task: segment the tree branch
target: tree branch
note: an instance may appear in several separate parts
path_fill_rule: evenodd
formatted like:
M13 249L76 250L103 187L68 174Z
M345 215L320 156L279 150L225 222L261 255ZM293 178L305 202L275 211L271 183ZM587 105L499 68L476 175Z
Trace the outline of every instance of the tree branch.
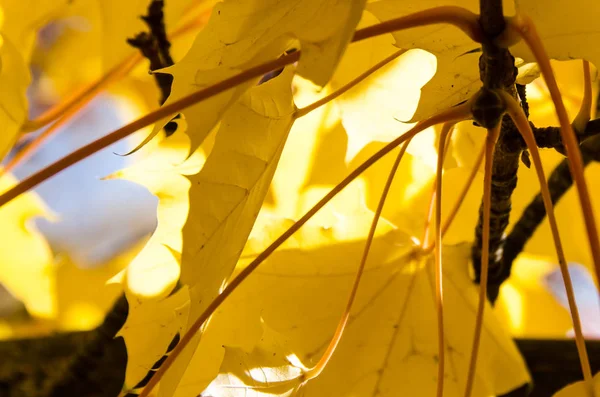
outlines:
M530 164L526 144L510 118L503 117L501 133L494 152L494 162L492 172L492 184L489 257L488 298L493 303L497 298L501 284L508 276L514 258L502 259L503 237L508 224L511 208L511 196L517 184L517 175L520 158L528 168ZM482 46L483 53L480 59L480 78L485 89L503 89L521 100L521 104L527 116L529 109L526 99L525 85L515 85L517 70L514 66L514 59L508 50L494 46L492 38L499 34L498 29L503 26L502 5L500 0L480 0L481 13L480 24L487 37ZM538 201L532 208L533 213L523 214L529 219L515 233L508 249L510 254L516 256L532 233L531 226L535 229L545 214L540 196ZM559 127L536 128L532 125L537 145L543 148L552 148L565 155ZM476 282L480 281L483 215L481 206L475 233L475 239L472 250L472 256ZM578 133L579 142L587 141L600 133L600 119L588 123L585 130ZM590 157L600 144L593 142L585 146ZM557 194L561 187L557 185L553 196L559 197L563 193ZM565 179L561 176L560 183L565 184ZM540 219L538 208L543 211Z
M505 281L510 275L511 268L514 261L545 217L546 213L541 196L539 193L526 208L508 236L505 241L503 251L503 270L499 280ZM553 170L548 179L548 184L553 204L557 203L573 184L573 180L569 171L567 160L565 159ZM580 147L584 164L586 167L592 160L600 161L600 135L596 135L585 140ZM598 125L597 119L593 125Z
M164 0L153 0L149 5L147 15L140 18L148 25L150 31L138 33L134 38L127 39L127 42L134 47L139 49L144 56L150 61L150 71L154 71L160 69L173 65L174 62L170 54L170 43L167 37L164 21L164 15L163 10L164 4ZM173 79L172 75L158 72L160 73L152 73L161 92L160 104L162 105L169 96Z
M502 262L497 254L502 243L502 238L508 223L511 207L511 197L517 182L517 173L522 147L520 135L510 117L505 116L502 120L501 132L495 148L492 172L491 205L489 254L488 297L496 295L496 285L502 272ZM508 50L496 46L493 42L494 37L501 33L504 26L504 19L501 0L480 0L480 22L482 29L487 34L482 46L482 54L479 61L480 73L480 78L485 89L503 89L513 96L517 97L515 82L518 70L514 65L514 58ZM472 249L472 256L476 283L480 281L482 246L483 213L480 205L478 224L475 230L475 239Z
M106 377L114 378L118 373L120 383L117 393L121 386L124 378L126 359L126 352L123 338L114 339L125 322L128 314L128 304L125 296L121 295L107 315L103 323L97 328L90 332L89 336L76 353L62 372L58 374L55 381L49 389L47 396L51 397L74 396L103 396L112 395L108 392L114 388L107 388ZM117 368L109 364L114 361L119 364ZM119 371L114 374L115 369Z
M492 39L498 36L504 31L505 25L502 0L480 0L480 24L484 33L488 38Z

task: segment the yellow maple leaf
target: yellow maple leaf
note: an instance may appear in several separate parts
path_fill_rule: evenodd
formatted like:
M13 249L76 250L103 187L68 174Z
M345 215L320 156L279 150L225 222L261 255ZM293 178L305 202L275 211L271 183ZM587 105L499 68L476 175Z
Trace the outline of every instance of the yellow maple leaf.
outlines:
M142 250L129 265L125 272L125 286L131 295L143 299L156 299L163 298L169 294L179 279L180 273L180 263L179 258L182 248L182 240L181 229L186 221L190 205L188 195L191 181L185 176L196 174L201 168L205 158L199 150L188 158L189 140L184 133L186 122L179 119L177 131L167 139L163 139L150 151L145 159L128 168L113 174L107 178L120 178L129 180L144 186L159 199L157 213L158 227Z
M55 285L55 272L52 253L48 244L43 236L35 229L31 223L34 217L47 215L47 211L39 198L34 193L27 193L0 209L0 269L0 281L14 296L22 301L30 314L37 317L52 318L56 316L57 308ZM16 183L15 179L9 174L5 173L0 180L0 190L4 190Z
M217 4L214 8L207 26L198 35L186 56L173 66L163 70L175 76L171 93L165 106L199 89L220 81L250 67L279 56L287 50L298 47L297 40L302 48L302 57L298 65L298 73L320 85L327 83L347 45L360 18L366 0L346 2L313 0L300 2L261 1L245 0L236 2L230 1ZM236 102L242 93L259 81L254 79L212 97L183 111L188 123L195 127L189 131L191 141L191 150L195 150L229 107ZM167 121L157 124L151 136L155 136Z
M126 267L142 248L143 242L134 245L108 261L92 268L81 268L67 257L60 257L55 266L55 285L57 305L57 315L53 322L54 328L59 331L81 331L93 329L102 323L106 314L111 308L118 297L123 291L122 286L110 281L113 277Z
M48 1L28 0L2 0L0 3L0 31L18 48L26 62L30 60L31 52L35 43L37 32L42 27L49 21L59 16L66 8L69 1L67 0Z
M0 135L0 158L4 157L15 142L21 125L25 121L27 109L27 103L25 95L25 91L30 81L30 75L19 51L0 30L0 85L2 89L0 93L0 129L2 132Z
M166 162L166 177L157 176L165 165L126 170L120 176L140 181L160 197L159 229L126 272L126 291L131 305L129 321L123 329L129 353L126 388L133 388L165 353L174 336L185 331L227 283L267 193L296 111L291 92L293 68L289 67L272 80L257 86L257 79L224 92L182 113L191 143ZM372 206L377 188L383 183L382 162L348 188L347 197L358 196L360 200L335 204L313 220L329 238L326 245L312 235L318 248L294 247L277 254L252 284L261 291L237 292L251 295L236 307L224 306L189 346L160 384L160 396L196 394L211 380L218 367L242 380L259 382L250 385L257 394L266 383L295 380L304 363L312 363L328 339L339 309L330 314L331 306L342 306L353 272L350 262L359 255L361 232L367 228L362 197ZM435 379L425 378L436 367L434 317L423 309L425 301L433 303L429 258L415 259L411 253L415 238L396 231L378 237L368 273L349 328L336 355L322 376L306 385L306 394L327 395L378 390L391 393L403 388L412 395L431 392L435 387ZM183 61L168 70L176 77L171 102L200 87L214 83L251 66L277 56L300 43L303 55L298 65L299 73L323 86L333 75L331 89L342 87L355 64L372 65L381 47L365 45L342 59L342 68L333 72L361 14L364 2L258 2L247 0L219 4L210 23ZM473 43L457 40L454 49L435 37L439 26L415 29L408 34L395 35L397 46L424 48L438 55L439 71L423 92L428 94L413 119L420 119L441 107L454 105L479 87ZM468 248L464 245L447 249L444 272L449 300L448 354L453 364L447 371L450 395L458 394L462 388L470 344L461 331L472 326L475 301L474 287L468 275ZM475 395L505 392L529 379L510 339L490 314L488 307ZM322 194L334 173L348 170L378 146L365 147L376 133L348 146L345 162L324 177L318 168L335 163L332 159L313 159L314 168L300 167L288 193L282 182L270 208L263 213L282 211L294 219ZM368 121L374 110L393 111L376 104L388 102L389 92L377 92L377 84L388 84L384 75L396 82L401 61L375 76L364 86L335 101L342 117L326 117L332 132L357 136L364 128L385 125L391 137L394 130L390 118ZM434 157L415 155L408 164L410 187L397 188L395 204L385 215L411 236L421 230L426 207ZM189 145L194 153L219 120L216 142L204 166L186 158ZM383 0L372 3L371 10L385 20L408 12L401 1ZM474 225L465 220L450 230L446 241L459 242L472 239ZM448 170L444 189L453 189L463 170ZM246 310L244 328L229 316L249 304L257 305ZM329 227L354 210L362 215L346 220L344 230ZM457 87L449 87L448 74L459 70ZM135 2L126 11L128 22L143 2ZM112 1L103 11L112 16L120 8ZM407 84L407 90L417 91L423 76ZM365 362L348 369L353 357L366 356ZM358 382L340 385L339 377L349 375ZM283 340L285 347L275 346L278 358L269 358L268 351ZM117 31L138 28L125 22L115 26ZM282 203L290 192L297 196L285 209ZM472 215L481 198L476 192L470 209ZM265 303L278 290L284 297ZM268 367L275 367L273 379L266 375ZM221 378L216 391L228 389ZM434 134L423 146L429 148L435 140ZM230 332L216 332L219 323ZM464 165L473 153L466 150ZM181 261L181 288L177 289ZM260 248L254 247L245 253L253 254ZM176 141L168 139L163 150ZM444 40L456 40L450 32ZM207 357L197 354L209 348ZM285 288L284 278L294 286ZM303 382L288 382L295 388ZM147 323L153 328L144 335ZM384 53L391 49L387 40ZM107 33L110 42L116 37Z
M130 272L141 274L151 272L157 275L162 287L157 297L157 288L145 285L142 278L129 283L129 293L139 301L139 310L145 310L145 301L151 304L169 291L177 280L176 258L172 257L181 251L181 282L191 287L190 322L194 321L196 317L217 294L233 269L264 199L292 122L295 108L292 101L291 88L292 68L287 68L281 75L250 90L226 115L217 134L215 144L200 172L192 170L187 178L178 174L177 168L171 170L171 176L167 178L168 184L159 190L162 210L166 214L161 216L159 230L132 265ZM178 362L182 369L171 371L161 384L162 394L172 385L173 392L190 358L183 358ZM177 195L172 192L175 182L179 186ZM161 249L164 255L156 256L156 249ZM151 293L143 294L144 289L149 289ZM185 197L189 188L189 198ZM134 358L132 366L136 366Z
M161 300L145 301L140 301L126 293L129 305L129 313L125 323L117 335L124 338L127 349L128 360L123 390L134 389L138 382L144 378L160 358L167 353L168 347L184 329L187 321L190 297L188 289L184 286L172 295Z
M226 347L221 376L206 390L210 395L221 396L284 394L297 387L297 374L318 361L332 335L345 303L363 243L359 241L340 242L317 230L312 230L328 242L315 246L291 247L277 252L238 289L216 314L209 326L222 331L227 328L240 328L232 323L243 314L245 330L262 329L267 334L253 332L256 347L248 348L247 334L239 334L238 340L226 338L220 340ZM376 238L347 330L332 359L322 374L304 387L303 394L309 396L383 394L432 395L436 385L435 373L437 348L431 258L411 259L413 243L409 236L397 231L393 231ZM476 288L468 276L469 245L445 247L444 263L447 359L447 395L462 395L471 345L469 335L473 325L477 302ZM481 396L504 393L528 381L528 375L522 360L510 337L487 307L474 395ZM279 342L275 345L273 332Z
M600 31L596 27L595 21L600 17L600 12L597 7L590 6L589 2L580 0L574 1L567 7L561 7L561 3L556 0L549 1L542 3L530 0L515 0L516 11L529 15L535 22L536 28L548 54L549 58L559 60L582 59L588 60L598 67L600 63L600 51L595 43L600 36ZM516 55L530 62L535 60L525 43L519 43L510 50Z
M437 69L433 79L423 86L421 99L411 121L418 121L465 100L478 91L481 86L479 78L478 60L480 53L470 51L477 50L480 46L468 38L465 34L453 26L435 24L392 33L396 41L395 45L403 49L418 48L426 50L434 54L437 59ZM371 12L381 21L385 21L415 12L438 6L439 2L435 0L412 2L401 0L381 0L370 3L367 8ZM466 8L474 12L478 12L479 2L472 0L444 1L444 5L454 5Z
M181 282L190 286L190 326L220 291L233 270L257 216L274 173L293 120L294 106L291 93L291 80L294 68L286 68L281 75L249 91L226 114L216 137L215 144L202 170L196 175L190 176L190 209L187 220L182 230L183 242L181 261ZM170 387L174 391L193 352L193 342L161 383L161 394Z

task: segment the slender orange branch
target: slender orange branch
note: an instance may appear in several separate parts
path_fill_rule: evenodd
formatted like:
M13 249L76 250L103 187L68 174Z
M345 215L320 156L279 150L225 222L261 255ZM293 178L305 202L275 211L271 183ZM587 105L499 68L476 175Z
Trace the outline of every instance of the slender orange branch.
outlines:
M581 132L585 130L585 128L591 117L592 107L592 87L590 65L588 61L584 60L583 61L584 89L584 93L581 105L578 113L572 123L572 126L576 132Z
M435 214L435 233L436 239L435 262L435 298L438 329L438 363L437 386L437 397L443 397L445 366L445 346L443 304L442 265L442 243L441 228L442 192L442 173L445 151L446 139L454 124L449 122L444 124L440 133L436 175L436 188L437 192L435 196L436 209Z
M444 223L442 227L442 238L443 238L451 225L461 207L466 196L471 187L479 169L483 161L485 153L485 142L475 162L474 168L472 168L467 180L460 193ZM430 253L434 250L435 246L435 242L429 245L424 245L423 252L425 255Z
M521 108L509 94L501 93L510 115L526 143L532 157L540 184L540 189L551 230L555 246L559 264L565 287L575 333L575 339L581 366L589 397L594 397L592 375L579 315L572 284L565 257L555 216L551 197L535 139L529 123Z
M560 131L562 140L566 150L569 168L577 189L587 233L595 270L597 283L600 283L600 250L599 237L587 183L584 176L584 168L578 141L569 120L546 52L531 19L523 14L509 20L507 26L517 32L525 41L533 53L548 87L561 127Z
M65 101L49 109L33 120L25 122L21 128L21 132L28 132L35 131L58 119L67 113L74 114L70 112L74 107L81 107L92 99L102 90L111 83L120 79L127 75L143 58L139 53L132 54L112 68L97 80L87 85L73 95Z
M173 351L169 355L163 364L150 380L139 397L148 397L152 390L193 337L212 314L233 291L267 258L282 244L317 212L346 186L372 165L400 144L413 137L421 131L433 125L449 121L462 120L470 115L471 100L466 103L449 109L418 123L407 132L386 145L364 162L346 177L306 213L260 254L230 282L222 292L210 303L206 309L189 328Z
M491 189L493 158L493 154L496 142L500 132L501 122L495 128L488 129L486 138L485 151L484 181L483 200L483 222L482 245L481 271L480 278L479 299L476 317L473 341L471 354L465 390L465 397L470 397L475 377L480 340L484 316L484 311L487 300L487 288L489 257L490 223L491 199Z
M423 233L420 246L423 248L429 245L429 235L430 227L433 216L434 206L437 188L437 180L438 179L434 178L428 206L427 214ZM446 136L445 149L443 155L442 164L449 149L449 145L453 130L452 128ZM438 156L440 155L438 152Z
M444 23L454 25L468 35L474 41L480 43L484 37L479 24L479 16L465 8L453 6L440 6L418 12L365 28L356 32L353 41L358 41L385 33L406 29L419 26Z
M421 240L421 244L420 245L422 249L430 245L430 239L429 235L430 230L430 226L433 219L435 199L437 190L437 179L434 179L432 186L430 195L425 223Z
M330 360L340 341L346 327L364 270L377 226L380 217L388 194L394 178L402 158L406 151L412 139L412 137L404 143L391 169L376 209L365 244L364 250L346 306L333 337L325 352L317 364L305 374L306 381L313 379L320 375Z
M60 127L64 126L71 118L75 114L89 102L87 100L83 100L66 110L64 114L55 122L52 125L42 132L24 147L16 153L14 157L8 161L4 168L0 171L0 175L4 173L10 172L18 165L30 158L40 146L53 136L54 133L60 130ZM93 98L89 98L90 101Z
M303 108L297 109L294 117L298 118L302 117L314 110L337 98L361 82L372 74L403 54L408 50L401 49L392 54L376 64L360 75L342 87L321 99Z

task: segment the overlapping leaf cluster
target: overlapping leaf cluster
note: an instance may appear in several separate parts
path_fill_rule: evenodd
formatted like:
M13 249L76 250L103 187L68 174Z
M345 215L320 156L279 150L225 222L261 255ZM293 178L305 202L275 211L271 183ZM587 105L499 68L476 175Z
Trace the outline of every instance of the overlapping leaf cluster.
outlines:
M124 390L136 389L178 336L182 336L233 276L345 174L382 144L410 128L397 120L418 121L469 98L480 87L477 46L456 28L437 25L399 32L349 46L355 29L435 6L455 4L477 12L478 2L327 0L229 0L216 4L209 21L181 60L164 71L174 76L169 104L193 92L288 52L302 50L299 63L279 71L266 82L256 78L182 111L175 134L158 142L145 161L112 176L142 183L159 198L158 230L119 278L129 302L129 318L120 333L127 343L128 361ZM351 185L348 190L287 243L219 309L196 336L160 383L158 396L194 396L206 389L209 396L287 395L302 384L301 374L318 361L333 333L344 306L376 202L391 160L384 160ZM321 376L303 386L305 395L431 395L436 388L437 342L433 294L432 257L418 254L433 174L435 133L432 129L413 141L394 188L374 245L349 326L334 357ZM0 154L7 154L26 118L25 92L30 80L27 70L36 32L47 21L85 14L93 21L103 71L112 68L131 52L123 40L144 28L129 22L144 13L147 1L103 1L45 2L30 15L28 2L7 0L0 3L5 14L1 33ZM446 307L447 395L461 395L464 385L476 304L476 288L469 279L469 244L446 246L444 261ZM506 329L487 308L474 396L502 394L528 381L526 369ZM527 0L516 5L534 17L554 59L583 58L595 62L598 54L592 36L577 30L581 4L574 5L557 34L555 14ZM338 88L397 48L426 50L437 57L437 70L433 78L432 56L412 50L376 73L342 97L299 119L297 109ZM460 130L454 141L454 156L447 161L447 175L454 181L461 180L472 159L471 143ZM23 287L0 274L0 279L36 313L52 311L23 292ZM466 222L451 229L446 244L470 242L474 225ZM167 27L190 9L192 1L167 1ZM8 224L21 226L32 206L23 213L8 206L2 209ZM513 53L531 62L529 52L519 43ZM568 36L588 39L576 52ZM48 279L31 276L42 285L36 291L50 291ZM44 245L44 241L24 233L24 243ZM34 263L49 263L46 246L36 250L45 254ZM168 119L156 125L149 138L157 136ZM444 208L449 208L454 200L444 191ZM480 195L476 190L469 198L477 206ZM590 21L599 15L584 9Z

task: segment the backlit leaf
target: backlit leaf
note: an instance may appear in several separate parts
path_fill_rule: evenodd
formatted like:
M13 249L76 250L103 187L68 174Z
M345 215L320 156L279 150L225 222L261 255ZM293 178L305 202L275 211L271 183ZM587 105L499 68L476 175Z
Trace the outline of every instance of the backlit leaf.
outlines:
M303 55L298 65L298 73L320 85L324 85L330 78L361 16L365 0L357 0L342 2L332 0L282 1L232 0L216 4L207 27L199 33L187 56L165 71L175 76L172 91L166 105L204 87L216 83L252 66L280 56L284 51L300 47ZM241 94L259 80L255 80L235 87L189 108L183 112L190 125L195 127L188 132L191 139L191 150L195 150L228 108L237 101ZM154 136L166 121L155 127Z
M322 374L305 386L304 396L394 395L434 395L436 386L437 338L433 287L432 258L411 259L413 244L408 236L397 231L382 235L374 241L371 257L346 331L332 359ZM260 369L265 374L271 371L297 371L298 361L309 368L320 358L332 335L345 303L364 243L360 240L342 243L332 243L311 249L307 247L291 248L277 252L235 293L219 315L227 316L227 310L243 313L255 312L255 323L263 323L288 343L287 367L279 360L276 367L266 367L264 346L254 351L260 353L254 360L245 356L245 365L233 368L224 361L224 367L228 372L207 390L214 396L230 396L245 395L238 381L248 380L253 393L260 396L261 384L251 375ZM468 276L470 245L445 246L444 267L447 362L445 395L462 395L471 345L470 333L473 328L477 301L476 287ZM486 396L504 393L528 381L528 375L523 362L510 337L488 307L486 311L474 396ZM223 384L225 378L233 381L234 389ZM286 349L278 348L271 353L279 354ZM290 354L296 356L299 361L291 360ZM275 395L286 395L278 390Z
M217 133L215 145L201 171L196 175L190 176L190 208L187 220L183 228L183 249L181 259L181 282L190 286L191 303L190 308L190 324L200 315L219 292L233 270L263 202L293 121L294 106L291 94L291 80L294 68L286 68L281 75L251 90L227 112ZM176 364L180 370L175 367L161 383L161 395L170 395L169 386L174 391L195 346L190 346Z
M32 224L34 217L47 215L46 210L40 199L33 192L23 195L4 206L0 210L0 281L14 296L22 301L30 314L37 317L52 318L56 315L57 307L55 285L55 271L52 253L44 237L36 230ZM15 179L9 174L4 174L0 180L0 190L5 190L16 183Z
M532 0L515 0L516 10L532 17L539 35L550 58L559 60L586 59L598 67L600 63L600 50L596 44L600 36L600 30L595 22L600 18L600 10L584 0L577 0L569 3L568 7L558 0L546 1L542 3ZM536 61L523 41L511 48L514 55L522 58L528 62Z
M423 88L420 102L410 121L417 121L428 117L440 111L463 101L478 91L481 86L479 78L478 60L480 53L471 51L478 50L480 46L472 41L459 29L449 25L437 24L392 33L397 47L406 49L419 48L426 50L434 54L437 59L437 69L433 78ZM379 20L384 21L440 5L440 1L434 0L416 1L394 0L381 0L369 4L367 9L375 15ZM479 3L475 1L454 0L444 2L443 5L454 5L466 8L474 12L478 12Z
M143 379L158 360L167 353L168 347L183 330L187 321L189 308L189 292L187 287L183 287L172 295L161 300L147 301L140 302L134 297L127 295L129 306L129 313L126 322L117 335L124 338L127 349L128 358L124 389L128 390L134 388L139 381Z
M415 111L421 88L431 77L435 70L435 57L423 51L414 50L403 55L374 73L335 101L340 110L340 117L348 136L348 146L346 156L347 163L367 144L373 141L389 142L409 129L412 125L400 122L409 120ZM393 44L393 39L388 35L383 35L353 44L348 48L333 76L331 85L334 90L338 89L385 58L398 50ZM359 27L371 25L378 21L367 11L363 16ZM408 153L416 153L417 141L425 134L421 133L409 148ZM432 148L428 147L426 152L431 153Z
M26 65L23 60L22 55L10 40L0 31L0 85L2 88L0 91L0 159L4 157L15 142L20 128L26 117L27 113L27 101L25 96L25 92L30 80L30 75Z
M204 161L204 157L198 150L188 159L189 140L183 131L186 127L184 120L179 120L177 132L159 143L144 160L131 167L109 176L113 178L123 178L141 184L150 190L159 200L157 214L158 226L144 248L129 265L126 271L126 287L130 293L141 299L154 299L168 295L178 281L180 273L179 255L182 248L181 229L186 221L190 205L188 195L190 182L186 175L193 175L199 171Z

